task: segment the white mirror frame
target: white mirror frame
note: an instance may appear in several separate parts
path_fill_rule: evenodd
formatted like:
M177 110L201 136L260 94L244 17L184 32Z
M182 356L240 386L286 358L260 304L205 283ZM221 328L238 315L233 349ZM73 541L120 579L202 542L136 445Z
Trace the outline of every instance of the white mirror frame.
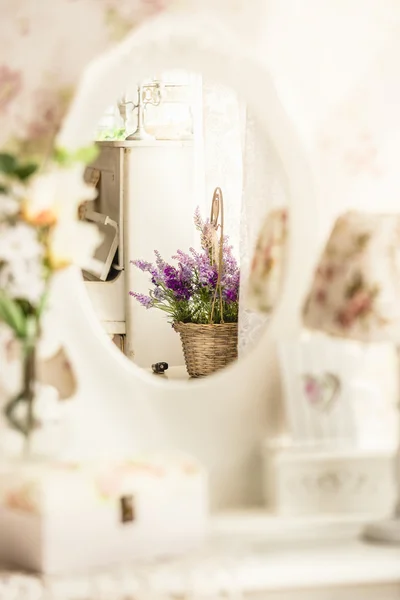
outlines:
M313 262L311 247L317 243L312 219L316 206L310 172L303 149L282 106L267 68L259 57L252 55L237 38L211 17L187 16L168 14L160 17L136 30L114 49L91 63L86 70L76 97L62 128L59 144L69 147L83 146L89 142L105 107L115 101L115 93L133 73L138 80L163 69L174 68L203 72L205 76L236 89L248 104L265 134L271 141L287 175L290 215L289 261L281 301L257 348L243 359L216 375L194 382L166 381L134 365L107 339L90 303L80 272L71 269L61 274L56 282L54 295L56 312L60 315L62 336L79 380L77 439L80 454L121 454L178 448L196 456L208 467L219 490L214 491L213 505L223 504L228 497L234 502L241 499L248 475L240 480L240 462L257 435L261 439L265 425L268 384L267 368L274 363L274 341L278 335L294 335L300 328L299 312ZM233 469L236 474L227 487L220 477ZM243 403L245 395L257 396L257 401ZM303 237L309 241L306 246L302 241Z

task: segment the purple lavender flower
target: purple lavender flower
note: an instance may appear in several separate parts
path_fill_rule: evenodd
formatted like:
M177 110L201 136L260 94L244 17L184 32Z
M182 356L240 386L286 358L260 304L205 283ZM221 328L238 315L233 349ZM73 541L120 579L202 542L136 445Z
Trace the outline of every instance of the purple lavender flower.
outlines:
M202 253L198 253L193 249L191 249L194 259L195 267L194 267L198 275L198 279L201 286L210 286L213 288L215 288L218 278L218 273L217 266L211 263L210 257L209 253L205 249Z
M176 255L172 256L172 259L176 260L183 266L188 268L192 271L195 267L195 260L188 254L178 249Z
M165 292L160 286L156 286L152 293L155 300L161 301L165 300L166 297Z
M208 263L204 259L199 265L199 280L202 285L208 285L215 289L218 279L218 273L216 265L212 265L209 261Z
M214 288L216 287L218 280L218 273L216 268L214 267L213 266L208 276L208 282L211 287Z
M223 299L228 303L238 302L238 289L232 288L234 289L225 288L223 291Z
M201 251L190 248L188 254L179 249L172 258L176 261L175 265L168 264L155 249L155 265L143 260L130 261L144 272L149 273L152 286L150 290L150 296L130 292L146 308L156 307L166 312L172 322L177 321L200 323L208 323L219 276L218 243L215 229L211 224L209 220L203 221L198 208L195 213L194 222L201 235ZM227 237L222 240L222 269L220 275L221 290L217 289L217 298L221 294L224 305L223 314L219 314L220 308L217 308L216 315L217 322L236 322L238 315L238 304L240 280L240 271Z
M154 305L154 300L149 296L130 291L129 295L133 296L136 300L138 300L141 305L148 309L152 308Z
M154 253L156 257L156 264L160 272L162 272L167 265L167 263L163 260L159 251L158 250L154 250Z
M226 286L231 287L234 283L237 287L239 284L239 275L240 271L235 257L232 255L233 247L228 244L228 238L224 238L223 245L223 270L221 280L222 286Z
M132 260L129 262L144 272L149 272L151 273L154 267L153 266L150 262L143 260L137 259L139 260Z
M158 270L154 265L147 261L138 259L140 260L129 261L133 264L133 265L137 267L143 272L147 272L151 274L151 280L154 285L159 285L160 275Z
M191 280L191 275L186 268L185 270L181 265L179 270L174 267L167 265L164 269L164 282L166 286L169 290L173 291L175 296L179 300L188 300L191 296Z

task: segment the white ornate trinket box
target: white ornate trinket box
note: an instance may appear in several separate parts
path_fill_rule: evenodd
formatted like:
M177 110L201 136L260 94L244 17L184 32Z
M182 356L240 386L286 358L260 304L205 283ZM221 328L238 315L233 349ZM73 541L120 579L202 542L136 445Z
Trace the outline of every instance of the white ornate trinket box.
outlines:
M0 476L0 561L10 566L53 574L104 566L136 559L151 559L161 556L176 555L194 548L204 540L208 521L208 494L206 473L194 460L186 458L171 459L153 458L142 460L133 460L116 463L32 463L10 464L2 469Z
M275 512L283 516L350 514L357 515L369 515L379 517L389 515L395 502L394 453L389 450L374 450L319 447L303 444L285 444L266 442L263 448L264 480L265 497Z

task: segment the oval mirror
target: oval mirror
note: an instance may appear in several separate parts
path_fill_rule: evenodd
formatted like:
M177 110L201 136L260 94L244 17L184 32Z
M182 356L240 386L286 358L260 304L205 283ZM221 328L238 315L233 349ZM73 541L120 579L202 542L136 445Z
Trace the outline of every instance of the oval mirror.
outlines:
M106 108L96 130L97 159L85 169L85 180L98 188L98 198L82 207L82 218L96 223L104 239L96 254L93 269L84 271L85 286L95 313L109 337L132 362L166 381L173 379L187 380L211 375L244 355L255 343L268 319L245 309L246 284L259 225L267 212L287 205L284 174L271 147L257 128L250 108L235 90L196 73L177 69L161 72L138 83L133 76L125 83L125 90L116 90L115 103Z

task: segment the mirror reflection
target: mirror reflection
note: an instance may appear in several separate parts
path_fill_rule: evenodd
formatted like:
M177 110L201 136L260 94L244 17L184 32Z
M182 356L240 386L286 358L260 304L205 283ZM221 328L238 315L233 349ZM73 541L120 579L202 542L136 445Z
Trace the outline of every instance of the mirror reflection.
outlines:
M107 107L95 133L99 152L95 161L86 169L85 180L98 188L97 200L82 206L81 217L96 223L103 235L103 242L97 251L91 268L83 273L94 310L107 334L128 358L142 368L168 379L184 379L207 376L233 362L255 342L264 326L266 317L247 310L241 301L260 222L273 203L282 203L285 193L268 194L269 180L267 150L255 134L254 121L237 93L217 83L207 81L199 74L171 70L128 86L117 95L115 105Z

